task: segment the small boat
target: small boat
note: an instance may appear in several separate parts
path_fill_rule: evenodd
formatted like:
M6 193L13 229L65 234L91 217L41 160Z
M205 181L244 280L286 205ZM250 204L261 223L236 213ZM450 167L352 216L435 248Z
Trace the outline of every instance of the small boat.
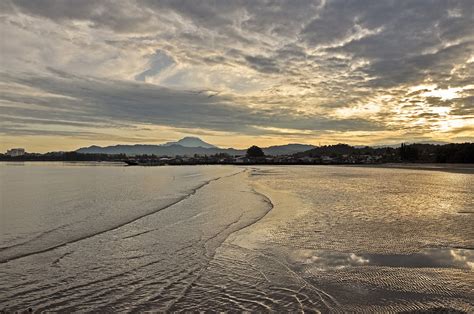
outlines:
M139 165L139 162L135 160L124 160L124 161L128 166L132 166Z

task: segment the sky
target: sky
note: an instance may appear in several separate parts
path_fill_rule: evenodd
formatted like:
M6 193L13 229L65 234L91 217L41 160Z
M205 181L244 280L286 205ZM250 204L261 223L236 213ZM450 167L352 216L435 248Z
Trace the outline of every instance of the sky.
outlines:
M264 146L290 143L374 145L425 141L474 142L474 0L321 1L291 0L287 1L191 0L156 1L44 0L2 0L0 6L0 151L20 146L31 152L73 150L83 146L167 142L186 136L197 136L208 142L223 147L244 148L254 144Z

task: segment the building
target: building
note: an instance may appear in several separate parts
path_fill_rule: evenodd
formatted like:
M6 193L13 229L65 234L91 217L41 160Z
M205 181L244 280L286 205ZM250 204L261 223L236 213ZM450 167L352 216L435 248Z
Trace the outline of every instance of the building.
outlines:
M244 156L240 156L234 159L236 160L234 162L238 164L240 164L249 163L250 161L250 159Z
M13 149L7 150L6 155L11 156L9 157L14 157L21 156L25 154L25 149L23 148L11 148Z

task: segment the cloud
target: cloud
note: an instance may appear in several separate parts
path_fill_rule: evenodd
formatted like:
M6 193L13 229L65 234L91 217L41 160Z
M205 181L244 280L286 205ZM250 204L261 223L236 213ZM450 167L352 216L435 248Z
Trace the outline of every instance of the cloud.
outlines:
M325 117L299 115L297 111L288 109L270 110L254 108L242 103L238 96L215 94L205 91L185 91L159 87L154 85L123 81L79 77L53 70L54 76L34 76L28 75L15 77L4 74L4 81L36 89L34 94L29 93L17 94L13 92L1 96L0 100L11 105L1 107L0 113L4 115L4 122L21 119L25 122L40 124L50 124L74 126L96 126L116 127L120 125L151 124L182 128L197 128L245 134L263 134L261 126L277 128L318 131L330 130L376 129L377 125L358 119L333 120ZM15 104L26 104L30 106L15 106Z
M270 58L268 58L261 56L246 56L245 59L251 67L259 71L266 73L275 73L279 72L279 68L277 66L275 61Z
M149 68L141 73L135 76L135 79L139 81L145 81L147 77L152 77L156 75L171 65L175 64L175 61L169 56L165 53L159 50L158 50L150 57L149 64Z
M472 100L474 90L469 87L474 80L474 32L474 5L470 0L388 1L198 1L116 1L13 0L1 2L0 25L3 37L10 40L2 49L2 76L0 113L8 127L2 128L4 134L11 134L28 124L33 132L67 131L73 137L74 132L103 132L116 126L153 125L215 133L222 132L293 139L299 135L302 142L316 136L357 141L363 137L351 137L352 132L370 132L363 136L366 143L404 137L439 137L449 141L463 125L448 121L462 119L469 122L473 115ZM454 100L435 97L438 90L462 90ZM437 87L428 91L409 92L424 85ZM464 138L474 137L468 129L463 134Z

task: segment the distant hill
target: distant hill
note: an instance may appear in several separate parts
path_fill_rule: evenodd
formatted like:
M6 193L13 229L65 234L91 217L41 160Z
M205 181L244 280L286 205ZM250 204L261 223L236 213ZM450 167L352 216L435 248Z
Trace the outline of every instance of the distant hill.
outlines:
M298 158L307 157L316 157L327 156L332 157L368 155L371 156L383 156L382 161L391 162L399 162L440 163L474 163L474 143L461 143L435 144L415 143L413 144L402 144L396 148L390 147L356 147L343 144L332 145L316 147L307 151L295 153L294 157Z
M351 155L355 155L372 154L379 153L387 151L394 151L395 149L391 147L378 147L360 146L356 147L345 144L337 144L335 145L328 145L315 147L312 149L302 152L296 153L297 156L302 157L330 156Z
M220 153L226 153L230 155L238 155L245 154L245 151L230 149L195 147L187 147L175 144L155 145L147 145L138 144L134 145L119 145L103 147L96 146L92 146L79 149L75 152L89 154L125 154L130 156L147 154L148 155L167 156L186 155L191 156L195 154L206 155L212 155Z
M204 155L212 155L222 153L233 155L245 155L246 149L221 148L205 142L196 137L186 137L175 142L170 142L158 145L137 144L133 145L118 145L102 147L93 145L93 146L81 148L75 152L87 154L125 154L130 156L148 154L148 155L167 156L184 155L191 156L195 154ZM306 151L315 147L311 145L299 144L286 144L288 145L271 146L266 148L262 148L265 154L273 156L282 155L290 155L296 153Z
M293 154L310 150L316 147L312 145L302 144L287 144L285 145L272 146L265 148L263 148L265 155L270 155L274 156L281 155L289 155Z

